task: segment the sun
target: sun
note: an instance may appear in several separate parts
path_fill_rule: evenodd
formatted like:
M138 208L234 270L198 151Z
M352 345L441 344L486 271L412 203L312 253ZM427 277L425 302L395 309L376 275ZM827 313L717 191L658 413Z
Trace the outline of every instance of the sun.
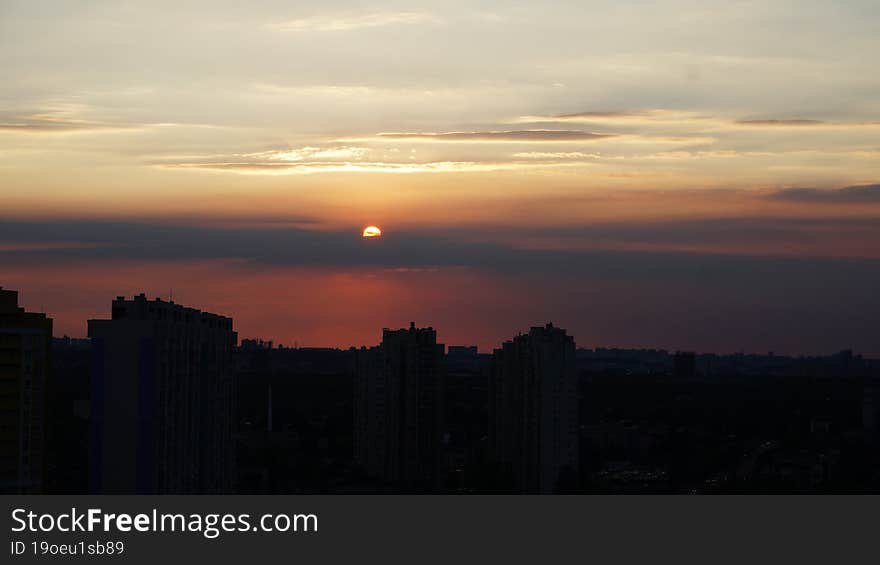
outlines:
M382 236L382 231L379 227L370 225L366 227L363 231L363 238L371 238L378 237Z

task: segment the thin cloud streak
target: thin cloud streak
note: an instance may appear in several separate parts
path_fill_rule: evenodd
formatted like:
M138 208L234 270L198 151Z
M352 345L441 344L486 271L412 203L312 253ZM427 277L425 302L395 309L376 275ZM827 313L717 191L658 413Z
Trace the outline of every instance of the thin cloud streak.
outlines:
M0 123L0 132L9 132L29 134L61 134L94 133L129 131L143 129L144 125L130 124L110 124L90 122L47 120L45 121L32 121L8 123Z
M770 195L773 199L793 202L835 204L880 204L880 184L851 186L839 189L793 188L781 190Z
M652 109L593 111L540 115L519 116L514 122L523 123L586 123L632 125L647 125L661 123L699 123L708 124L720 122L719 118L691 111L656 108Z
M806 119L757 119L753 120L735 120L736 125L767 127L790 127L826 125L826 122L820 120Z
M516 158L524 159L547 160L566 160L570 159L577 160L585 160L598 159L602 158L601 154L595 153L589 153L574 151L576 152L521 152L512 154Z
M228 126L199 123L167 122L138 123L130 122L114 122L98 121L61 117L51 113L35 114L14 117L8 121L0 121L0 132L32 134L106 133L142 131L149 129L172 128L214 129L228 129Z
M819 119L797 118L733 118L702 113L693 111L654 108L652 109L596 111L522 116L513 121L517 123L582 123L614 125L647 126L665 125L670 126L698 126L711 129L740 128L871 128L880 127L880 121L828 121Z
M307 175L325 173L375 173L398 174L433 173L492 172L567 166L582 166L581 162L560 163L548 162L485 162L463 161L405 162L377 162L363 161L341 162L317 162L272 163L268 162L206 162L184 163L153 163L158 168L170 169L219 171L250 175Z
M754 119L752 120L736 120L732 125L740 127L763 128L788 128L805 129L809 128L824 129L851 129L874 128L880 127L880 122L839 122L809 119Z
M599 133L577 130L559 130L531 129L529 130L495 131L428 132L384 132L376 134L377 138L396 140L429 141L473 142L569 142L592 141L616 137L616 134L608 133Z
M314 16L295 19L269 24L268 27L282 32L342 32L368 28L392 26L401 26L428 23L437 23L439 19L431 14L418 12L383 12L385 13L356 14L329 16Z

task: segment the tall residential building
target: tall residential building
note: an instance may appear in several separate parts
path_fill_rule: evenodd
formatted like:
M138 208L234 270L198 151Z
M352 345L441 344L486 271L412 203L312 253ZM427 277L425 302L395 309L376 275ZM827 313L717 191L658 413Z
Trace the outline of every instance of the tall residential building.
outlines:
M381 346L363 347L354 351L353 420L354 424L353 443L354 459L370 477L386 477L386 428L387 406L385 373Z
M413 322L408 329L392 330L384 329L381 346L356 351L355 364L354 417L354 455L358 463L371 475L389 482L415 489L437 490L441 487L443 479L443 447L445 439L445 366L444 345L437 342L434 328L417 328Z
M863 383L862 411L863 429L867 438L872 442L878 441L878 430L880 430L880 382L875 378L866 378Z
M578 468L578 406L574 340L564 330L549 324L543 327L532 327L528 334L517 336L494 351L489 388L489 431L490 455L508 477L516 491L526 493L553 493L563 472L576 473Z
M160 300L150 301L142 294L130 300L120 297L113 301L111 320L89 320L88 329L93 351L91 394L90 491L97 493L219 493L232 491L234 478L234 448L233 441L234 389L231 356L237 340L232 319Z
M0 288L0 494L39 493L44 491L46 462L46 388L51 367L50 358L53 322L43 314L27 312L18 305L18 292Z

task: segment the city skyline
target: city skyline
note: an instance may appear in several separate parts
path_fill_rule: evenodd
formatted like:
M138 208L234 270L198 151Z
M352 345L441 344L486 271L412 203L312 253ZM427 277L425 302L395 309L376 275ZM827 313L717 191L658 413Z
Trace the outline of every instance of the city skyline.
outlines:
M0 5L0 59L6 72L0 95L0 285L19 289L29 310L52 312L58 335L86 336L85 320L103 314L108 298L143 292L233 315L242 335L285 343L340 347L377 343L377 327L404 327L412 320L443 329L445 342L496 348L510 331L552 321L590 345L717 351L774 351L791 354L822 354L848 348L879 357L880 273L880 78L870 57L880 46L873 2L697 2L690 0L534 4L376 1L368 6L344 0L292 6L286 2L124 3L80 0L51 8L14 0ZM380 227L382 236L366 243L361 236L366 226Z
M600 343L575 343L577 351L653 353L665 355L677 363L679 355L693 356L724 357L749 356L756 357L801 359L807 361L813 359L829 359L842 355L870 360L874 358L871 354L845 347L836 350L817 353L787 352L768 349L722 351L692 350L682 347L660 347L649 344L627 345ZM393 324L372 328L377 337L344 346L301 343L297 341L286 343L268 336L242 335L233 324L233 317L229 313L209 314L205 308L205 315L217 316L227 321L234 336L234 346L243 349L271 349L359 351L371 352L382 345L389 334L406 333L408 324ZM520 327L507 329L507 333L496 342L487 347L444 338L442 346L443 355L459 354L488 356L504 350L511 342L511 331L514 339L530 335L535 329L554 328L554 321L542 320ZM115 311L117 303L134 303L156 308L201 313L198 307L185 306L180 302L167 297L157 296L151 297L142 292L129 299L122 295L116 296L111 302ZM91 335L79 336L53 331L50 337L56 340L85 342L92 339ZM21 290L0 286L0 291L15 296L18 303L22 303L20 299ZM52 312L28 312L48 320L55 326ZM439 332L443 338L443 331L430 324L423 324L424 328L436 337ZM85 320L87 326L102 322L99 316ZM408 326L411 331L416 325L416 321L410 319ZM28 310L22 305L22 311ZM569 335L573 341L575 336Z
M777 355L721 355L651 350L581 349L565 329L550 323L518 332L490 355L468 346L446 346L432 327L383 328L379 345L347 349L281 348L253 340L238 341L231 317L140 295L113 299L107 317L89 320L89 340L51 338L53 319L21 308L16 291L0 288L0 321L5 431L2 444L4 492L177 493L409 492L413 493L761 492L769 487L790 492L872 492L875 486L879 362L844 350L831 356L794 358Z

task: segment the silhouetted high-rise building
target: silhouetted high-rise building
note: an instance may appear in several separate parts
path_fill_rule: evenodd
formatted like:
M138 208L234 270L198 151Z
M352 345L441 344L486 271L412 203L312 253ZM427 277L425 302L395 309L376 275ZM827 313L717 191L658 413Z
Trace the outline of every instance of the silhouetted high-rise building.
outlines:
M91 393L90 491L100 493L196 493L229 492L233 488L234 466L233 425L234 391L230 357L237 340L232 319L160 300L150 301L142 294L131 300L120 297L113 301L111 320L89 320L89 336L92 340L93 358Z
M354 426L353 441L354 459L368 475L375 477L383 477L391 473L386 473L387 412L386 385L383 355L381 345L369 348L363 347L355 351L354 364L353 417Z
M46 387L51 366L50 357L53 322L43 314L27 312L18 305L18 292L0 288L0 493L38 493L44 491L46 462Z
M419 489L438 489L443 479L443 443L445 439L445 369L444 345L437 343L434 328L416 328L414 322L409 329L384 330L381 346L357 350L354 407L354 448L356 460L369 474L393 483Z
M696 355L692 352L682 352L680 351L675 353L673 360L674 370L674 376L681 378L691 378L696 376Z
M862 388L863 395L862 400L862 414L863 428L866 433L868 438L872 441L877 441L877 436L878 428L880 428L880 382L876 379L866 379Z
M563 472L575 477L578 467L578 405L574 339L563 330L549 324L543 327L532 327L528 334L515 337L494 351L489 388L489 429L490 455L494 461L509 478L515 491L527 493L549 493L555 491Z

